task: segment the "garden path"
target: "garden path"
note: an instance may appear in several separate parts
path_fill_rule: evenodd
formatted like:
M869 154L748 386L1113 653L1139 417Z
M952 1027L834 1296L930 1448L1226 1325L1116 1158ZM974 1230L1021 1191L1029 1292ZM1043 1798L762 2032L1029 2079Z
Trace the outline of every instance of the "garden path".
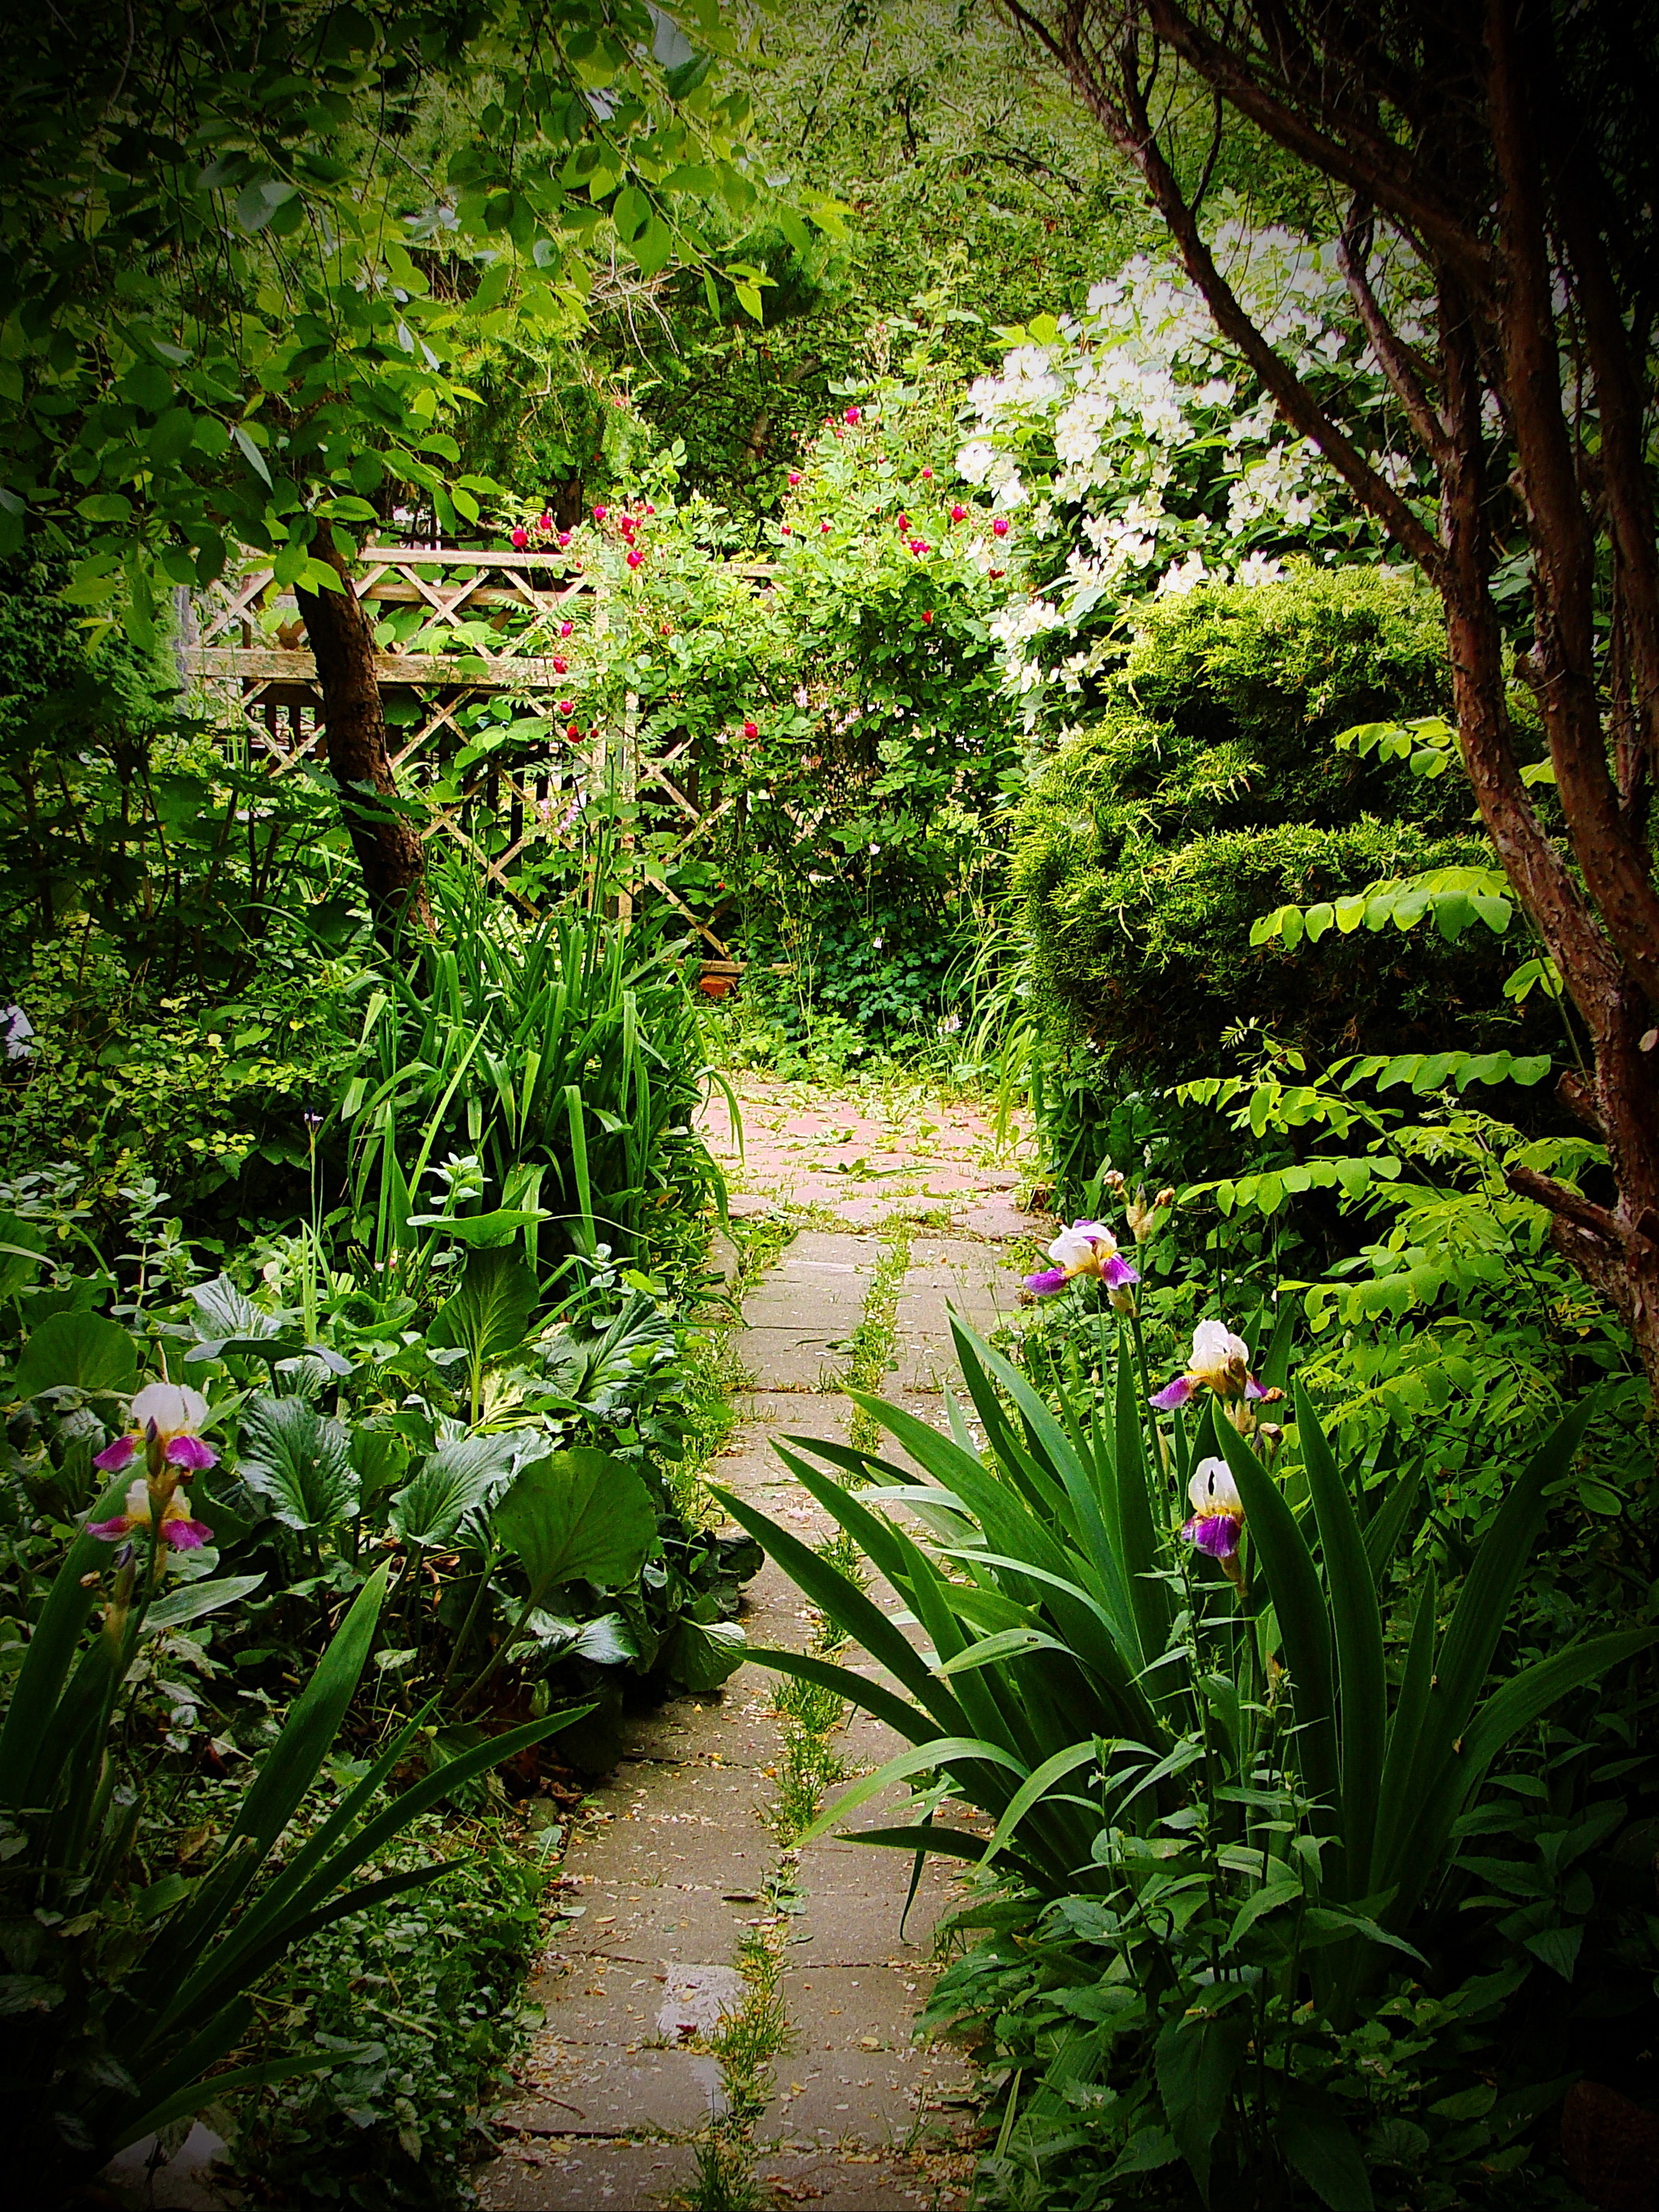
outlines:
M951 1901L950 1881L932 1861L907 1916L908 1858L833 1840L789 1850L790 1823L824 1786L890 1757L897 1741L862 1715L780 1712L776 1678L745 1667L720 1694L677 1700L636 1723L617 1773L594 1790L564 1858L561 1919L535 1992L546 2017L521 2075L522 2098L499 2116L510 2138L481 2185L489 2212L643 2212L677 2199L695 2209L810 2203L820 2212L944 2212L966 2202L972 2088L957 2056L915 2042L914 2025L934 1972L932 1930ZM839 1387L851 1359L886 1376L882 1389L941 1421L948 1304L990 1327L1018 1286L1015 1245L1036 1226L1012 1203L1018 1171L987 1115L908 1094L837 1097L756 1082L745 1086L741 1154L720 1112L708 1133L725 1155L735 1218L807 1224L743 1297L737 1346L751 1384L715 1480L816 1542L830 1525L775 1456L772 1439L791 1434L845 1440L851 1410ZM751 1644L807 1648L821 1622L770 1560L748 1587L744 1620Z

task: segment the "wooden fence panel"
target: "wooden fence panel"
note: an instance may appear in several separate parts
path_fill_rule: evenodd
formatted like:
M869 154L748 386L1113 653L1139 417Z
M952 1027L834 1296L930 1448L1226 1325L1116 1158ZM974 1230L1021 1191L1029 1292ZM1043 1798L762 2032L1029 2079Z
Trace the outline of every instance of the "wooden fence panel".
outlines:
M354 582L359 597L378 607L420 607L430 625L485 620L499 637L441 653L403 650L394 643L374 656L383 697L405 708L391 754L398 777L428 802L423 837L447 840L467 853L499 890L520 899L514 871L539 842L562 834L573 791L586 799L608 788L627 803L660 799L684 826L662 866L638 865L636 884L667 900L720 959L729 948L663 880L666 867L704 841L735 802L730 794L700 805L701 767L684 742L658 759L639 757L637 703L630 699L619 729L594 728L576 759L562 736L514 746L510 764L491 759L474 763L459 800L442 793L449 766L467 738L460 718L466 708L504 695L525 698L532 716L570 686L547 647L551 625L585 596L594 598L596 624L604 625L603 590L558 554L373 545L364 550ZM296 613L270 642L260 611L277 587L269 565L250 569L215 603L199 609L198 636L179 653L181 672L222 701L227 721L276 775L319 759L323 732L316 669ZM760 578L770 573L764 564L739 564L739 573ZM624 888L622 910L631 912L634 890Z

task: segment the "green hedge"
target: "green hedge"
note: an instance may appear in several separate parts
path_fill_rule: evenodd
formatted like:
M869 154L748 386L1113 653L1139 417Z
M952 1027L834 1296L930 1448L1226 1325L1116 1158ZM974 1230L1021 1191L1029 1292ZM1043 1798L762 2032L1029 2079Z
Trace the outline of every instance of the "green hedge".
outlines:
M1108 692L1104 715L1068 740L1034 781L1017 818L1013 882L1033 951L1039 995L1054 1042L1082 1039L1133 1064L1139 1081L1170 1082L1214 1069L1226 1027L1249 1018L1316 1054L1472 1042L1501 1006L1501 981L1521 955L1480 930L1449 945L1428 931L1326 939L1318 948L1250 947L1250 922L1283 903L1328 898L1394 876L1491 858L1461 776L1425 781L1401 767L1336 750L1335 733L1358 722L1444 710L1449 686L1443 635L1431 595L1410 580L1359 568L1330 574L1304 568L1271 586L1213 587L1149 605Z

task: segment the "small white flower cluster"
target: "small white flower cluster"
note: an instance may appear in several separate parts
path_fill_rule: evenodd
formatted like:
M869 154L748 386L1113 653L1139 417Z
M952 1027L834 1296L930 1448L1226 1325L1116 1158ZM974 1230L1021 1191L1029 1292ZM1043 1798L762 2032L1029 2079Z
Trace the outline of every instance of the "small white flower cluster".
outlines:
M1288 431L1249 371L1220 342L1202 299L1173 261L1140 254L1091 291L1085 314L1045 320L969 392L971 416L957 467L1003 510L1029 509L1015 526L1029 580L1047 586L993 623L1008 689L1024 701L1028 727L1035 726L1050 681L1074 690L1093 630L1114 620L1131 594L1181 594L1210 580L1261 585L1282 578L1288 539L1316 545L1352 532L1346 491L1316 449ZM1392 448L1386 386L1352 309L1334 244L1313 243L1282 228L1256 228L1235 212L1219 222L1212 242L1220 268L1269 342L1363 436L1373 468L1409 498L1422 487L1415 461ZM1397 329L1425 331L1421 271L1398 255L1377 280Z

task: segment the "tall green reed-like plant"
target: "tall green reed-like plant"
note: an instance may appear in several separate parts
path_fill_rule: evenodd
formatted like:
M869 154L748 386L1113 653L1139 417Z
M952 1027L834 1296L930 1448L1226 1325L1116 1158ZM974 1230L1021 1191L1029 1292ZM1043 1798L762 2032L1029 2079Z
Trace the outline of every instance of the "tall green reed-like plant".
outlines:
M953 1319L962 1376L988 1441L977 1452L954 1405L949 1437L896 1406L852 1394L914 1463L798 1437L778 1447L786 1464L899 1595L932 1643L926 1654L850 1579L739 1498L721 1499L817 1604L897 1680L898 1692L807 1655L757 1650L763 1664L824 1684L890 1723L912 1747L842 1795L821 1826L899 1780L935 1776L996 1823L988 1839L923 1823L869 1833L867 1840L1004 1864L1046 1897L1113 1887L1098 1843L1112 1832L1151 1835L1192 1799L1194 1770L1224 1765L1239 1796L1230 1819L1249 1881L1271 1881L1286 1848L1253 1816L1249 1795L1263 1765L1307 1808L1313 1898L1352 1916L1340 1968L1322 1974L1322 1997L1341 2010L1399 1943L1446 1860L1455 1824L1502 1748L1571 1689L1595 1681L1659 1636L1644 1628L1588 1638L1486 1686L1511 1603L1543 1523L1549 1487L1568 1472L1589 1409L1565 1419L1512 1482L1446 1619L1432 1579L1422 1584L1400 1689L1389 1698L1378 1581L1402 1532L1413 1484L1402 1477L1388 1504L1362 1528L1346 1480L1310 1406L1297 1396L1303 1504L1212 1401L1192 1429L1149 1439L1135 1364L1125 1347L1110 1416L1065 1401L1056 1413L1013 1366ZM1224 1459L1243 1509L1238 1589L1212 1579L1177 1534L1176 1483Z
M523 1228L532 1264L605 1246L638 1255L673 1212L700 1210L708 1193L724 1198L720 1176L691 1127L708 1076L692 998L653 920L623 926L590 908L565 907L530 921L488 899L481 884L450 869L430 879L436 933L416 945L405 966L386 971L368 1002L356 1070L343 1097L339 1116L351 1134L351 1209L361 1238L378 1266L397 1261L405 1281L418 1285L434 1254L433 1217L420 1218L417 1194L428 1174L453 1157L476 1158L501 1231Z
M1279 2203L1298 2179L1334 2212L1367 2212L1372 2189L1337 2083L1364 1996L1412 1948L1425 1900L1452 1855L1457 1823L1499 1752L1569 1690L1595 1680L1656 1639L1648 1628L1593 1636L1487 1686L1504 1624L1555 1482L1568 1472L1589 1409L1570 1414L1513 1480L1446 1617L1432 1577L1420 1587L1401 1681L1390 1698L1379 1584L1403 1531L1419 1477L1407 1473L1367 1523L1309 1404L1295 1401L1301 1463L1281 1478L1261 1452L1279 1434L1255 1427L1243 1370L1188 1425L1148 1433L1139 1364L1125 1343L1113 1400L1103 1408L1092 1384L1059 1392L1059 1411L959 1321L952 1323L963 1380L987 1442L977 1450L955 1404L948 1437L898 1407L853 1394L911 1462L798 1437L779 1447L787 1465L890 1585L932 1646L921 1650L853 1580L737 1496L722 1500L823 1610L893 1677L896 1690L810 1654L756 1650L761 1663L830 1688L892 1726L909 1747L844 1792L805 1840L899 1781L920 1790L918 1819L854 1834L871 1844L956 1856L1012 1878L1042 1927L1056 1920L1075 2010L1051 2045L1024 2124L1029 2142L1076 2142L1079 2094L1094 2098L1114 2176L1185 2163L1205 2202ZM1217 1500L1228 1523L1219 1572L1181 1536L1215 1528ZM989 1817L988 1837L934 1818L947 1794ZM1180 1531L1176 1501L1190 1483L1195 1515Z
M580 1717L586 1707L549 1716L485 1742L388 1801L386 1788L414 1753L429 1709L418 1714L374 1756L326 1819L284 1855L281 1848L336 1739L372 1648L391 1570L380 1568L356 1595L199 1875L172 1874L134 1895L128 1887L143 1814L143 1783L123 1756L133 1673L149 1638L237 1601L262 1579L253 1576L167 1586L163 1521L179 1479L152 1431L143 1481L117 1477L94 1511L94 1522L145 1490L149 1508L110 1568L109 1541L87 1530L71 1544L35 1621L0 1733L0 2104L18 2202L48 2203L120 2148L223 2096L331 2062L301 2056L222 2069L254 2022L250 1993L284 1953L335 1921L441 1876L446 1861L353 1886L357 1870L456 1785Z

